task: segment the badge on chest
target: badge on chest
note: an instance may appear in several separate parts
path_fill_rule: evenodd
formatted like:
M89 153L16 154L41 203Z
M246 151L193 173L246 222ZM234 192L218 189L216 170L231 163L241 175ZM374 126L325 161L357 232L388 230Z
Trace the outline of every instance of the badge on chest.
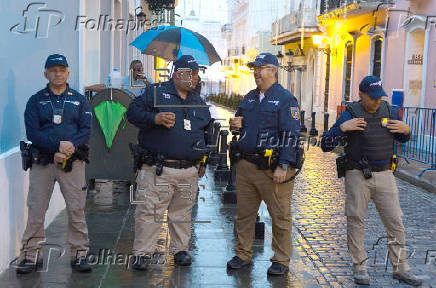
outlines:
M63 115L64 109L55 108L54 110L53 108L53 123L57 125L61 124L63 120Z
M191 124L190 120L186 119L184 119L184 130L189 130L190 132L191 128Z

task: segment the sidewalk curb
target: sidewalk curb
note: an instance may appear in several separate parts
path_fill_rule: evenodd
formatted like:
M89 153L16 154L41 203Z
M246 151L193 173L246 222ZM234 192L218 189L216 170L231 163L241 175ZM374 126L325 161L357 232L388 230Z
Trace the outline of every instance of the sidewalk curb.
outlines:
M398 169L394 174L394 176L398 177L398 178L407 182L411 184L419 187L431 193L436 194L436 186L435 186L425 179L421 177L414 175L406 170L400 169Z

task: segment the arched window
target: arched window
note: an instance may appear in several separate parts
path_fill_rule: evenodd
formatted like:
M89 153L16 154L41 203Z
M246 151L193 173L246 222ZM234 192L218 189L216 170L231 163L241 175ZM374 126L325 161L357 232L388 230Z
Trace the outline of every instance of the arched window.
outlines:
M351 90L352 70L353 48L353 43L350 41L345 44L344 63L344 67L343 74L344 72L343 91L343 100L346 101L350 101L351 97Z
M329 90L330 70L330 53L326 55L326 62L325 73L324 98L324 112L328 112L328 108ZM328 48L329 48L329 46L325 47Z

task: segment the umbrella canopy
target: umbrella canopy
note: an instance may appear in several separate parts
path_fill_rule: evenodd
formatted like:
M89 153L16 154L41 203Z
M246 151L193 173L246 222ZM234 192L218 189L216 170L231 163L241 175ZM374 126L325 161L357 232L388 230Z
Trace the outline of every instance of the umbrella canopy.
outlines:
M130 45L135 47L144 53L144 54L156 56L167 60L174 61L181 57L183 55L192 55L200 65L210 65L221 60L214 47L205 37L198 33L182 27L172 26L157 26L143 33L134 40Z
M113 140L118 130L118 127L124 117L127 110L123 105L118 102L108 101L103 101L95 107L94 106L95 115L99 123L105 138L107 147L111 149Z

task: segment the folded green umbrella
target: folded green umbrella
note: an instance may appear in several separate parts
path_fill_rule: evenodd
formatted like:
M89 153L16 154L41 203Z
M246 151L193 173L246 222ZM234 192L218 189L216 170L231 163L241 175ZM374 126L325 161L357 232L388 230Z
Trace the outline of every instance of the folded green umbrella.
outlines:
M95 107L94 106L95 115L99 123L103 133L105 137L107 147L110 149L112 145L113 140L118 130L118 127L121 122L122 121L127 110L123 105L118 102L110 101L103 101Z

